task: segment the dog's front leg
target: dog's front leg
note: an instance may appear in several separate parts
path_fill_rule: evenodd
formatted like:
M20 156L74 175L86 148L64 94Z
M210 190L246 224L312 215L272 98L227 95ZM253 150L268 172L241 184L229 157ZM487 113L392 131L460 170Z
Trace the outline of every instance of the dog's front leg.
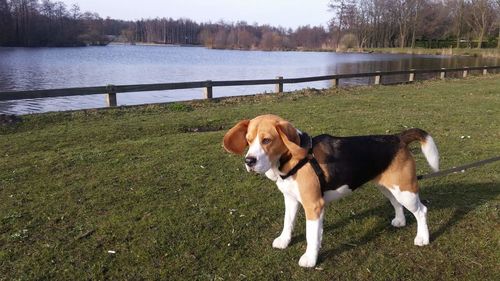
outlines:
M281 235L274 240L272 246L279 249L285 249L289 244L291 240L291 237L295 222L299 203L296 199L289 195L284 193L285 209L284 224L283 229Z
M306 215L307 219L306 224L306 234L307 246L306 251L301 257L299 261L299 265L303 267L314 267L316 264L318 255L321 245L323 229L323 210L322 208L318 215L312 216L308 214L306 209ZM316 219L311 219L311 217L314 218Z

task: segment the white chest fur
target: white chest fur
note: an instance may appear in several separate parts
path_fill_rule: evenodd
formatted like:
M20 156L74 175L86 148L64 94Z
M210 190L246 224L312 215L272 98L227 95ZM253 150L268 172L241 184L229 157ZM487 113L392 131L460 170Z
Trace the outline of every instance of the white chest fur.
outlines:
M299 202L303 202L301 200L298 184L296 180L295 180L291 177L288 178L283 180L279 175L278 171L274 170L275 169L271 169L265 173L267 177L275 182L278 188L283 194L292 198Z

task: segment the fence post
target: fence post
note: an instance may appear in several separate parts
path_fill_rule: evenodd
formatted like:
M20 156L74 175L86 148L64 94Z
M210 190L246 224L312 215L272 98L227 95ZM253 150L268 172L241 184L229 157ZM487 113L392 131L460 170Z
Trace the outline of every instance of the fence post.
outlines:
M283 77L281 76L277 76L276 79L277 79L277 83L275 85L275 92L278 93L283 93Z
M337 78L334 78L332 81L332 87L335 87L333 88L339 87L339 80L341 79Z
M208 80L207 79L206 84L204 91L204 98L207 99L212 99L213 97L213 91L212 80Z
M484 66L483 73L483 75L487 75L488 73L488 71L487 66Z
M381 78L380 71L376 71L376 73L378 73L375 77L375 79L374 83L375 85L379 85L381 82Z
M464 67L465 69L463 72L463 78L466 78L468 75L468 69L467 68L469 67Z
M446 70L445 68L441 68L442 71L440 73L440 79L444 80L446 77L446 73L445 69Z
M410 84L412 82L414 82L415 78L415 72L413 72L415 69L410 69L410 71L413 71L411 72L410 72L409 76L409 80Z
M107 85L107 92L108 92L106 96L107 106L110 107L116 107L117 105L117 103L116 90L114 85Z

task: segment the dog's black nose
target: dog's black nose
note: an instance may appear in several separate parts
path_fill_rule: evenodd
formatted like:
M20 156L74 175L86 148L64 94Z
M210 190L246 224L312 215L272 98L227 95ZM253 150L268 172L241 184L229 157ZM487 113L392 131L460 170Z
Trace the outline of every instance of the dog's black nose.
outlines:
M250 167L256 166L255 165L257 161L258 160L254 157L246 157L245 160L246 165Z

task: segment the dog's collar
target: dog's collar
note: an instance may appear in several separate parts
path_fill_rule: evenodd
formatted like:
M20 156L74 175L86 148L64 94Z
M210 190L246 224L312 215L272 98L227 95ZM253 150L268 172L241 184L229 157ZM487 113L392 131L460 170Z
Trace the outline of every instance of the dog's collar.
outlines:
M280 175L280 176L283 180L297 173L297 171L303 167L304 165L310 161L310 158L314 158L312 152L312 148L310 148L307 156L299 161L288 173L284 175Z
M305 158L300 160L288 173L284 175L280 175L281 179L285 179L297 173L297 171L301 168L307 163L308 163L310 158L313 158L313 152L312 137L308 135L309 134L303 132L299 132L300 146L301 147L308 150L308 154ZM283 167L283 165L290 161L291 158L287 158L284 162L280 162L280 167Z
M314 156L313 149L313 144L312 137L305 133L299 133L300 141L300 146L304 148L308 149L308 153L306 157L300 160L288 173L284 175L280 175L281 179L285 179L297 173L305 164L310 163L316 174L320 182L321 191L323 195L326 184L325 176L323 171ZM289 158L287 161L281 164L282 165L289 161Z

